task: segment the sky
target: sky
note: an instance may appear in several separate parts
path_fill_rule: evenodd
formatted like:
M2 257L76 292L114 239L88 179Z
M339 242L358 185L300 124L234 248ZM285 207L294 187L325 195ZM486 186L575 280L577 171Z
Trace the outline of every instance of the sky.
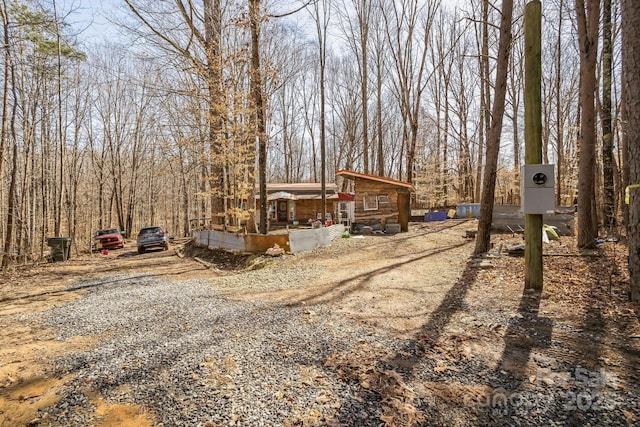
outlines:
M60 14L66 15L65 21L73 27L80 42L99 43L118 38L120 31L115 23L118 16L122 16L125 12L127 7L123 0L55 0ZM462 5L466 0L441 0L442 4L450 6Z
M123 0L61 0L59 7L59 14L66 14L65 21L74 28L74 32L80 41L97 43L102 42L111 38L117 38L119 31L118 27L113 20L122 13Z

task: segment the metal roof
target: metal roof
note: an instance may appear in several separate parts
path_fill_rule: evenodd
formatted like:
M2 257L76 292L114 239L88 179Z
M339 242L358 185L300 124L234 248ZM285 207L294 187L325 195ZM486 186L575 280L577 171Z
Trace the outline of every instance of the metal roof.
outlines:
M268 194L267 199L268 201L280 199L296 200L297 196L288 192L283 191L279 191L274 193Z
M322 196L322 188L321 183L267 183L267 200L280 200L284 199L291 200L305 200L316 199L321 200ZM337 185L334 183L325 183L326 199L338 199L337 189ZM257 200L260 197L258 193L255 196Z
M336 175L340 175L344 176L348 178L357 178L375 181L389 184L397 186L406 188L415 193L415 188L412 183L397 180L389 178L379 176L366 174L348 170L340 170L336 172Z
M321 192L322 188L322 183L267 183L267 192L270 193L274 192L283 191L295 194L299 192ZM326 183L325 186L326 191L336 192L337 188L336 183Z

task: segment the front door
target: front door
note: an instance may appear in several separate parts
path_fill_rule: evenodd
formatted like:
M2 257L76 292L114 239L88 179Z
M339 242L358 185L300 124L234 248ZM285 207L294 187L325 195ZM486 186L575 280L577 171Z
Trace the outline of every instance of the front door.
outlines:
M279 200L277 204L277 216L278 222L288 222L288 215L287 217L288 209L287 211L288 204L286 200Z

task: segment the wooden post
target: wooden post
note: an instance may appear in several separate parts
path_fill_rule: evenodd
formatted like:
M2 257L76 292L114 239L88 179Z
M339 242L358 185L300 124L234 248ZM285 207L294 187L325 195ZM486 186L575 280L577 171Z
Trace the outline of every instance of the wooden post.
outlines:
M526 4L524 21L525 37L525 164L542 164L542 125L541 102L541 1L533 0ZM541 290L543 286L542 240L543 215L539 214L525 214L525 289L532 289Z

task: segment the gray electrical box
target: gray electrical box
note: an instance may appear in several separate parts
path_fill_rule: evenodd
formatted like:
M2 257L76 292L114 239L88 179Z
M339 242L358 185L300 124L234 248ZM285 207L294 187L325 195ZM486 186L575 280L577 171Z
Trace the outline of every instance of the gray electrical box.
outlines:
M551 164L530 164L521 167L521 183L522 211L526 214L544 214L555 209L555 180L554 175L555 165Z

